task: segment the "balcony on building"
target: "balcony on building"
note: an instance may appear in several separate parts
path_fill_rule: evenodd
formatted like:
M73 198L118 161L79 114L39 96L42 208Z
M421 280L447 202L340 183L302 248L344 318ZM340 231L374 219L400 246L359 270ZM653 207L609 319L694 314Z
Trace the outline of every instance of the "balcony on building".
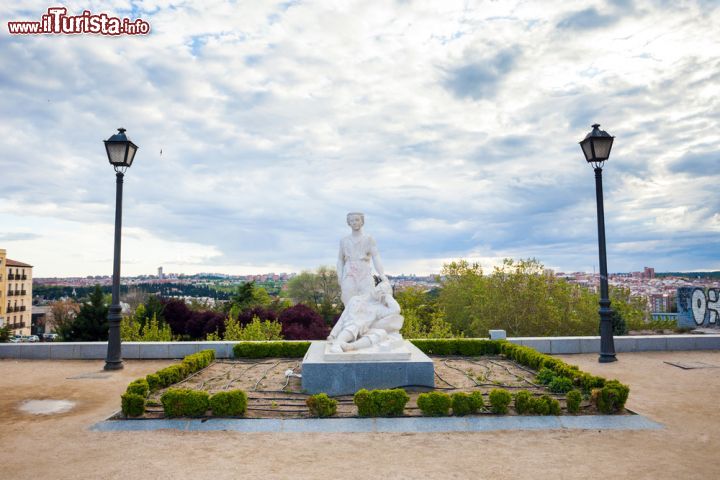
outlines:
M20 295L23 296L24 296L28 293L27 292L26 290L21 290L21 291Z
M18 279L23 280L27 280L27 276L26 274L22 274L20 278Z
M13 273L9 273L8 276L8 280L15 280L15 275Z

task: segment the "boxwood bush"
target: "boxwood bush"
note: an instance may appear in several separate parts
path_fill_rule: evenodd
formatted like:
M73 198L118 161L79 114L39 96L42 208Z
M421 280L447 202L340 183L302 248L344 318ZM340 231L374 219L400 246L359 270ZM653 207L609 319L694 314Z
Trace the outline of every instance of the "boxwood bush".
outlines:
M417 339L410 341L423 352L430 355L458 355L469 356L496 355L501 353L501 345L506 341L498 340L453 338L449 339Z
M135 393L126 393L121 396L121 408L124 415L131 417L135 417L143 415L145 412L145 396Z
M126 389L126 393L130 393L139 395L145 398L149 395L150 389L148 382L145 378L140 378L131 382Z
M510 392L504 389L494 389L490 391L489 397L490 407L492 412L498 414L506 414L508 411L508 406L512 398Z
M559 415L561 410L559 401L547 395L543 395L540 397L533 397L529 399L528 408L529 406L529 412L538 415Z
M445 416L449 415L449 411L452 403L451 397L447 393L436 391L431 391L433 392L422 393L418 396L417 403L418 406L424 416Z
M601 388L593 390L593 398L599 411L604 414L608 414L620 412L623 409L628 397L629 391L629 387L615 380L610 380Z
M204 415L209 408L209 394L204 391L200 391L185 389L174 389L170 388L160 398L165 415L169 417L178 417L182 416L193 417Z
M566 404L568 412L574 414L579 412L581 403L582 397L581 393L577 390L572 390L566 394Z
M248 399L246 393L239 389L234 390L224 391L216 393L209 398L209 406L214 416L241 416L245 414L247 407Z
M523 415L529 413L531 408L531 402L533 398L532 394L527 390L521 390L516 392L514 396L514 401L515 409L518 414Z
M544 368L551 370L556 376L565 377L571 379L573 385L579 388L585 392L589 392L595 388L602 388L605 384L605 378L594 376L582 371L576 366L568 364L557 358L539 352L529 347L513 344L509 342L503 342L500 348L503 355L523 365L540 371Z
M557 376L552 379L548 385L549 390L554 393L566 393L573 389L573 383L571 379L566 377Z
M404 413L404 408L409 399L408 394L402 389L375 390L369 391L364 388L355 393L353 400L358 409L358 415L366 417L385 417L400 416Z
M302 358L306 353L310 346L310 342L302 341L293 342L281 341L244 341L236 344L233 348L233 353L235 358L264 358L271 357L294 358Z
M337 400L330 398L326 393L321 393L310 396L306 400L306 404L312 416L321 418L333 416L337 411Z
M469 414L474 414L484 407L484 403L481 391L476 391L469 394L464 392L457 392L452 394L451 396L453 415L462 416Z

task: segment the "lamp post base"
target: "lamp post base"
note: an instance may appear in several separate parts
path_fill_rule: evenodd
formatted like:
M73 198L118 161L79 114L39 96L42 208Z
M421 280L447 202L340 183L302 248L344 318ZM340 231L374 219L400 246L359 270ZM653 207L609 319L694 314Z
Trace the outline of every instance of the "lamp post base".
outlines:
M617 361L616 355L614 353L610 354L601 353L599 357L599 363L609 363Z
M104 367L104 370L120 370L124 368L124 366L122 360L118 360L120 361L106 361L106 363Z

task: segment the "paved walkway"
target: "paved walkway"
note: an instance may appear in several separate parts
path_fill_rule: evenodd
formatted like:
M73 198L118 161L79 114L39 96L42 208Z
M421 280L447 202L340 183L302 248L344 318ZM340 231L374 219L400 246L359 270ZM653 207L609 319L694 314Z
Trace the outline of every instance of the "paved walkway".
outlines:
M705 479L720 478L720 409L720 368L680 369L663 362L699 362L720 367L720 352L654 352L620 354L618 363L598 365L595 355L568 355L560 357L594 373L629 383L632 389L628 407L665 428L652 430L573 430L569 429L467 432L337 433L254 433L231 431L180 431L176 430L105 432L94 431L90 428L118 409L119 397L129 381L171 363L167 361L129 361L122 372L102 373L102 361L60 361L0 360L0 477L9 479L122 478L178 479L267 478L317 479L322 478L436 478L550 479L599 478ZM54 415L37 415L20 409L26 401L48 399L74 402L73 409Z

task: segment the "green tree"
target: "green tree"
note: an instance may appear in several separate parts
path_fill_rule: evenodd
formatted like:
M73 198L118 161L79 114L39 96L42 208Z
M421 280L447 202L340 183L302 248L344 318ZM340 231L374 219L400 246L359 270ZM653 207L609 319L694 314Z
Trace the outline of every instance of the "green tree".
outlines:
M99 285L96 285L87 302L81 305L80 309L76 317L71 324L62 329L58 332L65 341L103 341L108 339L108 308L102 290Z
M314 272L304 271L289 281L287 285L287 294L294 302L304 304L316 310L324 319L329 324L342 310L342 304L340 298L341 291L339 286L337 274L335 270L329 267L321 266Z
M10 337L10 331L8 327L4 326L5 327L0 327L0 343L4 343L8 341Z
M282 326L278 321L261 321L258 317L254 317L250 323L243 327L236 318L229 317L226 321L226 329L224 335L224 340L243 341L283 340L281 332ZM207 336L207 340L220 340L219 334L214 333Z
M256 285L254 281L244 283L237 288L237 292L232 297L230 301L226 303L225 307L227 312L234 307L244 310L256 306L269 306L273 300L264 288Z

